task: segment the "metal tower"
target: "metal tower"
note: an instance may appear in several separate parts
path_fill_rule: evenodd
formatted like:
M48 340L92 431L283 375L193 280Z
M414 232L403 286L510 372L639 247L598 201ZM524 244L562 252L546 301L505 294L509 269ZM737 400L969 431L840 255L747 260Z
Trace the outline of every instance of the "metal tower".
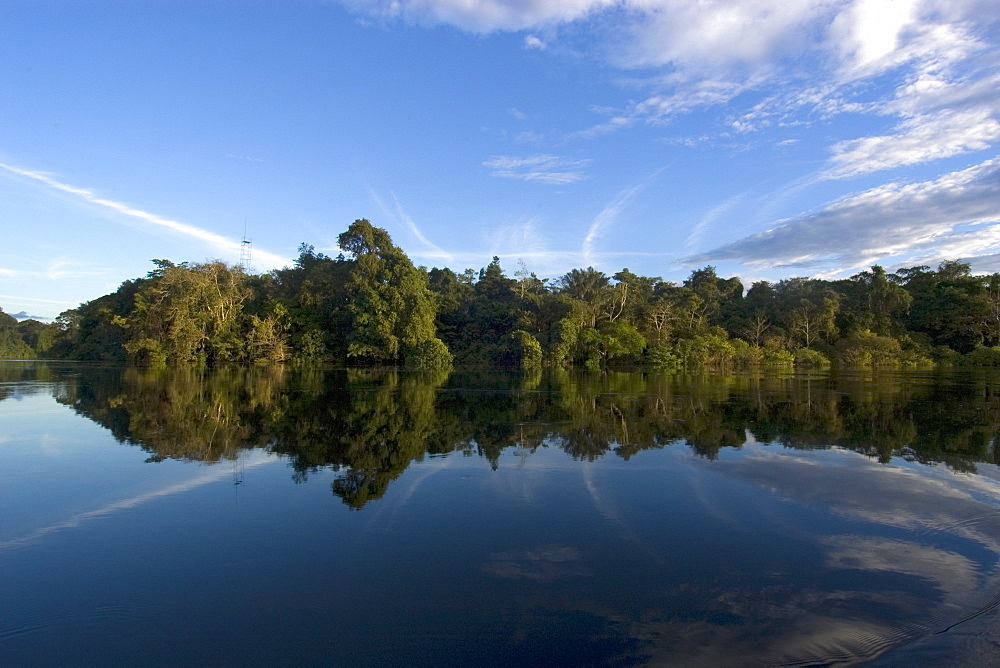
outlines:
M240 264L245 274L251 274L251 262L252 240L244 236L241 243Z

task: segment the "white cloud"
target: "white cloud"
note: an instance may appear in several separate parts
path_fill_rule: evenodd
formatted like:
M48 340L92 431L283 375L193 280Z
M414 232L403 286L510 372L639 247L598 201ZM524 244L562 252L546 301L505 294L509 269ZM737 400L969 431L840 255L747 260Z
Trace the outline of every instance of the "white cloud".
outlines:
M638 184L619 192L611 202L602 209L592 221L583 242L581 253L584 263L590 265L595 263L594 247L597 240L615 223L622 212L626 209L633 199L655 179L662 170L658 170Z
M262 159L240 154L227 153L227 157L250 162L255 162L259 163L264 161Z
M548 250L546 240L539 230L539 222L532 217L509 224L491 226L487 236L490 246L489 256L496 255L503 257L531 257L536 258L546 256Z
M615 4L615 0L523 0L516 2L501 0L342 0L343 4L365 14L391 19L399 19L420 24L449 24L471 32L486 33L498 30L519 30L542 26L572 22L583 18L595 11Z
M528 115L516 108L511 107L506 110L509 115L518 120L522 121L527 119Z
M961 258L1000 251L1000 157L967 169L947 174L935 180L912 184L889 184L831 204L817 213L783 221L772 229L685 259L691 266L722 260L738 261L756 269L789 266L813 268L831 264L846 271L878 262L886 264L908 262L927 264L933 260Z
M845 178L895 167L922 163L973 151L986 149L1000 138L1000 124L985 108L952 112L946 111L930 116L917 116L906 120L898 125L894 134L867 137L839 142L833 146L832 166L826 173L827 178Z
M740 205L746 199L747 193L740 193L729 198L714 207L703 216L690 232L685 243L685 249L688 253L698 244L700 243L706 231L710 229L718 219Z
M813 24L828 21L836 5L832 2L809 0L706 0L696 3L679 0L634 0L625 4L634 10L628 33L631 38L619 55L619 63L630 67L671 65L689 72L711 72L716 75L729 71L732 67L749 68L769 67L784 55L800 52L816 39Z
M530 32L523 37L526 49L579 40L573 50L600 57L620 67L642 72L624 85L645 89L647 95L601 112L607 120L569 135L573 138L592 138L641 124L659 123L699 108L726 105L738 108L737 98L751 90L766 97L729 119L726 130L755 131L773 122L783 125L804 124L850 111L895 116L901 120L891 135L859 138L836 145L833 173L840 177L977 150L996 141L998 100L996 27L1000 19L994 0L702 0L696 3L682 0L382 0L376 3L345 0L356 11L420 23L446 23L471 32L546 30L545 42ZM897 83L880 81L873 99L866 99L877 77L888 74ZM886 101L879 90L897 88L895 101ZM978 57L977 69L961 73ZM979 101L960 97L978 93ZM973 115L975 123L962 127Z
M535 35L526 35L524 39L524 45L526 49L543 50L547 49L547 44Z
M392 195L395 208L398 219L404 223L417 238L431 250L434 257L444 259L449 261L453 259L451 255L433 243L425 236L416 223L403 209L394 191Z
M16 296L12 295L0 294L0 298L4 299L15 300L19 303L24 302L43 304L50 304L61 305L76 306L77 304L73 302L57 300L52 300L36 298Z
M376 13L410 21L450 24L478 34L498 30L543 31L544 41L529 32L524 35L524 48L552 48L575 39L585 41L580 51L637 73L621 84L641 92L622 104L591 109L601 117L596 124L566 135L567 139L590 139L644 125L666 126L678 117L698 110L726 107L726 117L710 135L720 137L758 132L770 128L826 123L846 114L889 119L888 130L831 139L828 159L819 179L846 179L993 149L1000 140L1000 49L996 43L1000 12L992 0L703 0L695 4L684 0L572 0L522 0L514 4L491 0L402 0L376 4ZM752 267L795 266L822 271L834 266L862 267L874 261L961 257L998 252L997 163L992 161L916 185L890 184L832 204L813 215L787 220L771 230L689 258L692 263L737 258ZM565 186L583 180L587 163L546 154L525 157L497 156L483 163L496 177ZM628 188L592 220L581 249L583 263L593 263L597 242L631 199ZM687 242L690 249L713 220L710 213L693 231ZM805 180L814 184L818 175L808 174Z
M581 170L592 162L588 159L570 160L547 154L540 154L526 157L504 156L494 156L483 162L484 166L492 169L491 176L558 185L565 185L577 182L585 178L585 173Z
M410 215L404 210L395 192L390 192L393 202L393 208L388 207L373 189L369 186L369 194L386 217L405 227L425 246L425 250L410 253L419 258L426 258L433 261L440 260L451 262L455 259L453 255L442 249L427 238Z
M883 0L861 0L848 6L833 19L830 31L842 60L850 69L863 70L883 61L898 50L902 32L916 21L918 0L896 0L890 3Z
M54 179L46 173L21 168L0 163L0 168L14 174L34 180L54 189L74 196L85 202L99 206L155 227L167 230L180 235L195 239L206 244L216 252L224 253L229 256L240 257L241 241L228 238L189 224L168 219L130 206L122 203L101 197L89 190L65 184ZM254 249L254 263L262 264L268 268L281 267L291 264L290 260L262 250Z
M0 268L0 276L23 280L28 279L36 280L45 278L54 281L70 278L81 278L89 276L99 276L108 274L106 269L96 269L93 264L68 258L57 258L52 260L42 269L30 270ZM34 267L41 263L34 262ZM66 303L59 301L53 302L54 303Z

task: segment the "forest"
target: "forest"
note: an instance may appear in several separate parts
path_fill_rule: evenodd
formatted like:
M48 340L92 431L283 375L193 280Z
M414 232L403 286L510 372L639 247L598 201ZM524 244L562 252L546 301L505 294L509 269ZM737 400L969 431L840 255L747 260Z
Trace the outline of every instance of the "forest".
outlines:
M572 270L557 279L540 279L521 262L510 277L496 258L480 270L416 267L384 230L360 218L338 237L341 254L332 258L303 243L294 265L258 275L220 261L175 264L158 258L147 276L125 281L117 290L64 312L52 323L16 319L0 311L0 358L90 360L154 366L181 364L327 363L345 366L399 366L433 369L460 366L522 368L579 366L594 369L649 367L670 370L705 368L730 369L775 366L924 367L942 363L1000 367L1000 274L974 275L968 262L944 261L938 267L916 266L889 273L878 265L845 279L794 278L745 286L738 278L720 278L712 266L696 269L680 284L622 270L610 276L591 267Z

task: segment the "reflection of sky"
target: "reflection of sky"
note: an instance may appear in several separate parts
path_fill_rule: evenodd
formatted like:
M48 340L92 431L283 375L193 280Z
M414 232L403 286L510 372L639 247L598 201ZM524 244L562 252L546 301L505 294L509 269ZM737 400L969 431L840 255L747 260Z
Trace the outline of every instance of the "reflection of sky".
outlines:
M1000 558L1000 488L994 480L981 476L953 472L944 467L932 467L895 460L892 465L884 465L851 451L837 450L807 453L759 447L748 447L740 461L717 461L713 467L731 477L752 483L792 501L823 504L835 513L885 526L924 532L939 532L977 541Z
M733 665L754 657L765 663L870 657L893 645L939 630L973 612L997 591L997 564L1000 557L1000 491L994 466L978 465L989 475L975 476L898 460L887 466L846 450L800 451L749 443L740 450L723 450L716 461L698 458L684 444L639 453L626 462L612 455L593 462L578 462L556 447L502 454L495 472L484 458L455 453L417 461L361 512L348 512L329 491L330 474L313 476L304 485L293 485L280 465L257 470L253 486L240 486L244 512L217 513L222 483L234 472L230 461L208 466L179 462L144 463L147 452L114 442L106 431L41 395L0 404L6 439L0 446L0 483L13 504L5 501L0 549L9 563L28 573L36 561L53 572L98 553L97 542L108 541L121 556L100 554L92 560L129 568L134 550L157 562L159 570L140 569L143 587L151 573L164 602L150 598L150 607L183 611L168 628L212 644L198 633L224 618L250 629L254 609L274 623L277 609L288 626L336 628L343 644L373 642L373 628L404 635L423 628L413 647L439 652L480 620L482 651L534 647L541 663L548 643L559 639L597 653L599 639L660 664ZM112 576L80 566L82 582L95 578L93 601L121 595L145 596L134 584L121 589ZM246 469L282 460L252 450L243 456ZM251 592L220 588L218 583L254 582ZM141 538L138 531L163 525L163 536ZM591 636L566 640L582 628Z
M0 439L0 486L4 491L4 501L0 509L0 551L27 546L56 531L78 527L94 520L107 518L159 498L182 494L233 475L232 463L224 462L211 466L174 462L161 466L150 466L143 463L147 453L114 442L103 428L77 415L68 407L57 404L51 396L29 391L19 403L0 402L0 425L8 435ZM253 450L241 453L240 468L249 469L277 460L261 451Z
M1000 558L1000 492L994 479L899 461L887 466L848 450L796 451L748 443L741 451L726 451L716 462L695 457L684 447L641 453L627 464L610 458L596 463L574 462L561 453L538 451L535 471L548 470L550 485L563 485L553 479L577 470L594 510L608 526L607 541L628 547L629 565L670 571L672 556L663 536L673 533L674 540L716 542L718 534L753 533L756 520L765 536L746 536L746 551L731 561L702 547L693 550L705 556L704 568L718 571L712 584L694 587L683 600L699 609L696 620L685 621L655 608L632 616L579 596L567 606L608 619L609 628L627 628L630 636L644 639L653 662L713 665L741 663L749 656L767 657L767 662L848 660L874 656L898 644L939 631L987 604L1000 584L997 563ZM553 581L585 572L603 576L573 543L551 544L488 554L482 570L496 578ZM659 490L669 502L635 493L645 476L658 474L666 489ZM697 513L696 526L684 534L677 514ZM557 551L575 558L554 564L543 556ZM813 560L784 553L798 544L797 550L818 555ZM516 460L501 457L501 471L510 469ZM529 606L550 604L544 597L531 597ZM637 501L653 506L659 512L645 513ZM710 622L713 615L743 622ZM650 526L651 519L664 524L660 529Z
M97 508L75 514L65 519L33 530L23 535L0 542L0 551L29 545L46 535L62 529L76 528L89 521L106 517L120 511L131 509L158 498L186 493L204 485L216 482L231 477L232 471L221 466L208 467L195 476L184 481L144 492L112 502ZM250 451L239 465L245 470L272 462L274 458L261 451Z

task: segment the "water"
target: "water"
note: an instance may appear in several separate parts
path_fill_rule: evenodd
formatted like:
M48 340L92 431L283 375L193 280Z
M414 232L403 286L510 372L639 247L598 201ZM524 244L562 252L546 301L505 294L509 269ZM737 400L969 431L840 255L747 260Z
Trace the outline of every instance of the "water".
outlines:
M0 665L90 664L559 665L732 665L999 662L994 636L1000 592L1000 483L995 440L1000 430L1000 376L983 373L668 377L642 374L520 376L283 369L155 372L79 365L0 363Z

